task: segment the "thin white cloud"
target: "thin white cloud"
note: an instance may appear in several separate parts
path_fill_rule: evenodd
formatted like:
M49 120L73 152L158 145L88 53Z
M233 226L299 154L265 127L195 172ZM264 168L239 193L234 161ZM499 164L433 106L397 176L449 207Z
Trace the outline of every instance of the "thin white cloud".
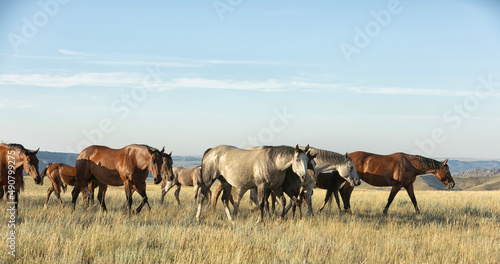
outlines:
M94 86L117 87L132 87L137 85L142 80L139 75L132 73L117 72L113 73L92 73L80 73L72 75L39 74L0 74L0 85L13 85L32 86L58 88L66 88L76 86Z
M470 91L459 91L440 89L420 89L412 88L390 87L350 87L346 89L354 93L365 94L370 94L393 95L422 95L445 96L472 96L474 92Z
M319 91L334 90L347 93L366 94L395 95L434 96L457 96L461 97L474 96L473 91L460 91L440 89L420 89L410 88L388 87L375 88L371 87L353 87L345 84L331 83L324 83L301 81L288 81L271 79L259 81L250 81L198 78L177 78L172 80L162 79L162 76L156 76L148 79L148 88L157 88L153 90L161 91L184 88L240 90L259 91L272 91L276 92L285 91ZM144 81L147 73L115 72L100 73L92 72L85 73L72 74L0 74L0 85L10 85L61 88L79 86L102 87L128 87L130 88L145 85ZM499 97L499 94L495 94L494 97Z
M89 56L89 54L76 51L74 51L66 49L59 49L58 52L66 55L79 56Z
M93 61L90 61L90 63L104 65L117 65L148 66L152 66L173 67L198 67L203 66L203 65L199 63L178 62L156 61L139 61L127 60L129 61L121 60L97 60Z
M190 88L213 89L243 90L264 91L278 91L301 90L305 88L313 89L314 88L334 88L339 85L330 84L310 83L305 82L287 81L273 80L273 79L262 81L246 81L226 80L222 80L199 78L179 78L169 82L162 82L158 83L159 91L180 88Z

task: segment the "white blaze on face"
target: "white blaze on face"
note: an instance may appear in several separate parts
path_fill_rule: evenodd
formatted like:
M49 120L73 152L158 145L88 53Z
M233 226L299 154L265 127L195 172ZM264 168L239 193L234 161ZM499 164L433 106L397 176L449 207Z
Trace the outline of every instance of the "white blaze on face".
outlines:
M299 177L302 182L306 180L308 177L307 169L308 159L306 154L302 152L301 152L294 154L294 160L292 164L292 169Z

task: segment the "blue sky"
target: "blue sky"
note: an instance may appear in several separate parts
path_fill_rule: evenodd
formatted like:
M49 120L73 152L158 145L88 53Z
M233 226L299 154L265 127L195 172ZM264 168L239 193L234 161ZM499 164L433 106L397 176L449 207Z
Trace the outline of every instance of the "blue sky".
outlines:
M253 145L307 144L339 152L362 150L384 154L402 151L436 157L500 158L500 99L500 5L493 1L244 1L141 1L110 1L43 0L38 1L1 1L0 9L0 140L49 151L76 152L93 143L118 148L131 143L144 143L159 148L163 147L177 155L201 155L206 148L221 144L249 147Z

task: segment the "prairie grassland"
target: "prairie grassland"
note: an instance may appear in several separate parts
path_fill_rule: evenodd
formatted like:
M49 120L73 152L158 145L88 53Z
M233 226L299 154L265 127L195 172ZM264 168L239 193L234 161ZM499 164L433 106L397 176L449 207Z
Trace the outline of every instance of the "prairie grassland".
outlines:
M166 195L166 204L159 204L160 186L148 182L148 194L152 210L145 209L139 214L130 217L126 214L124 188L109 188L107 197L108 213L102 213L97 205L86 209L81 206L81 195L74 213L69 206L72 186L62 197L66 207L61 207L53 195L47 210L43 208L48 184L41 186L35 185L32 179L26 178L27 186L20 199L20 222L16 227L16 258L8 256L6 203L1 203L0 233L5 246L0 247L0 262L31 263L203 263L434 263L500 263L500 191L471 192L435 191L417 191L416 195L422 214L416 215L405 191L398 194L389 211L389 216L382 216L382 210L388 196L388 191L364 190L355 190L351 199L353 215L341 214L334 208L314 217L305 216L303 220L293 219L287 214L285 221L266 219L266 224L256 224L257 215L245 196L234 226L228 223L219 202L216 212L204 208L202 223L197 223L194 218L195 212L192 196L193 189L183 187L181 194L181 205L177 206L172 191ZM326 192L316 189L312 205L318 209ZM141 196L134 194L134 208L138 205Z

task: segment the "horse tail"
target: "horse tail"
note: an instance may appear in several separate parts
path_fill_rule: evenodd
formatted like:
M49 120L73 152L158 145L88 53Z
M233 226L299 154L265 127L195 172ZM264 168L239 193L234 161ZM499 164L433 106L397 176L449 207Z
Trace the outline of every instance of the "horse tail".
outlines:
M50 165L51 167L52 163L48 163L47 165L41 173L41 178L42 182L41 180L41 185L43 185L43 181L45 176L47 175L47 171Z

